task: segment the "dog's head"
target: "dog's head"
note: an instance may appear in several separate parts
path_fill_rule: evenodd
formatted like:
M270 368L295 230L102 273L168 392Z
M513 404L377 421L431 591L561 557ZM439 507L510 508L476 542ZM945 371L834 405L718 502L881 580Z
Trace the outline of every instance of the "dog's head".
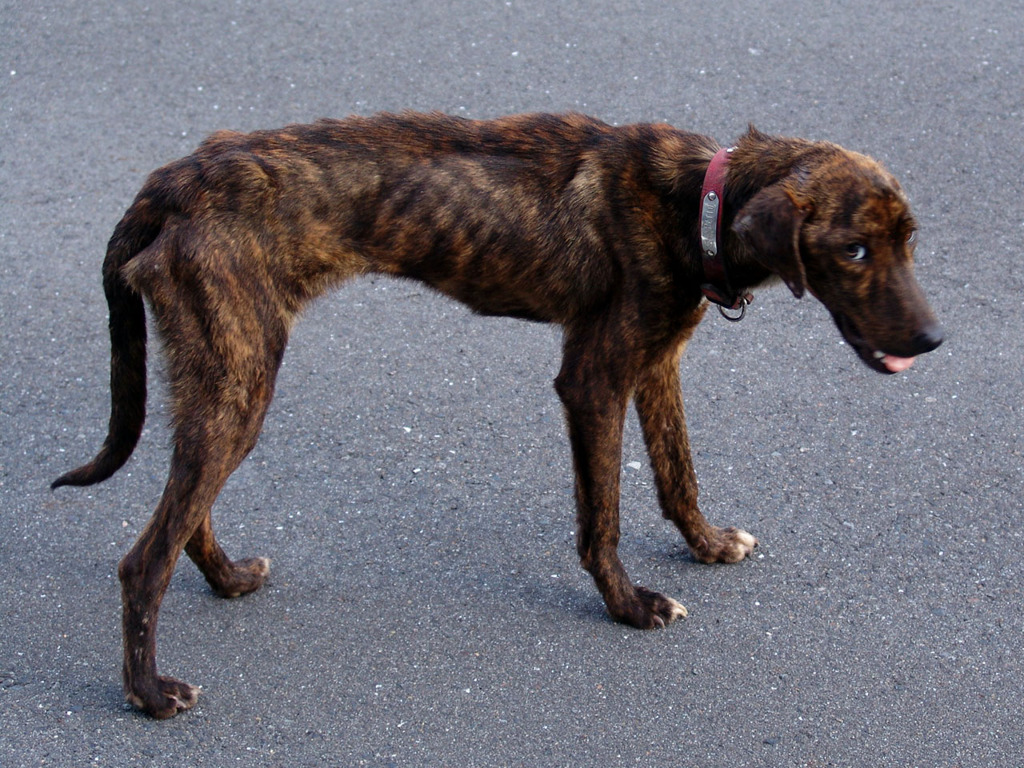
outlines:
M916 356L936 349L944 335L913 274L913 258L918 233L906 197L897 181L873 159L830 145L815 145L816 151L808 152L785 178L757 192L735 215L732 228L761 265L778 275L798 298L808 290L828 308L844 338L870 368L885 374L906 370Z

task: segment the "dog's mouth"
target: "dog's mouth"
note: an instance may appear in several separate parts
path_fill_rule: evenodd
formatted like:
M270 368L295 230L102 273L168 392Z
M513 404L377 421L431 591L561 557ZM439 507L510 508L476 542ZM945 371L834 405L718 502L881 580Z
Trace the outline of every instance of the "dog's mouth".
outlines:
M854 322L847 316L833 311L833 318L843 337L854 350L863 362L874 371L885 374L893 374L905 371L913 365L916 357L903 357L888 353L867 342L858 330Z

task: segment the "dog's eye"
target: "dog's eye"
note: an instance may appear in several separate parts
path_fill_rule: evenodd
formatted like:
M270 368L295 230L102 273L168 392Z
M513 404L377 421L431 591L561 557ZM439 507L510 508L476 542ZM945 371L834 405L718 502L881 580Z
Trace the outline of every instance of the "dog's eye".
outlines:
M913 248L917 243L918 236L916 230L912 230L908 235L906 241L908 247Z
M847 247L846 254L848 259L859 262L867 259L868 255L868 250L865 245L858 243L852 243Z

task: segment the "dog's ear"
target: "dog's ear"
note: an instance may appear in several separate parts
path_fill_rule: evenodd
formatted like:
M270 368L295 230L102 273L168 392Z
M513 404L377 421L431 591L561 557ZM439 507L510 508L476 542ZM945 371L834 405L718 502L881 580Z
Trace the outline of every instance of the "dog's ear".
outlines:
M805 293L806 281L805 270L801 259L799 243L802 224L811 210L809 204L799 204L784 182L779 182L760 191L737 213L731 228L751 250L756 261L779 276L798 299Z

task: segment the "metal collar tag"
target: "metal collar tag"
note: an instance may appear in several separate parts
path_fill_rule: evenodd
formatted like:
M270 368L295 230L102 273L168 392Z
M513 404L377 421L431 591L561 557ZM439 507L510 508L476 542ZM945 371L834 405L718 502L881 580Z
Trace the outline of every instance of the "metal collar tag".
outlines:
M704 254L710 256L716 256L718 252L718 246L717 242L720 219L720 199L716 191L710 191L703 195L700 220L701 226L701 243Z

